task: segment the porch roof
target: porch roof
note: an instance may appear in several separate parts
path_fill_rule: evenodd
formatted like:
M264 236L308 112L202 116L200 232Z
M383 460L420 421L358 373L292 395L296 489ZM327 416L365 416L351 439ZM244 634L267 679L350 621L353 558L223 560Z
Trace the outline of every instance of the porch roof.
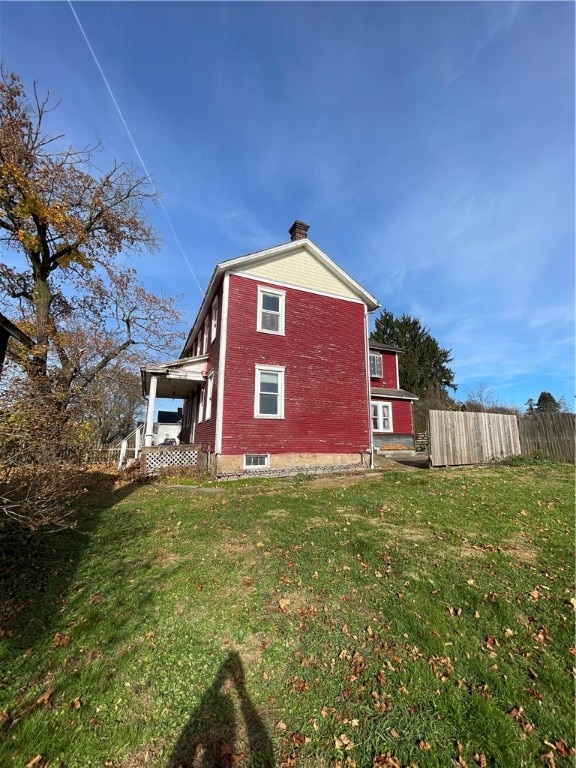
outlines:
M410 400L417 400L420 398L414 394L402 389L373 388L371 388L370 391L372 397L383 397Z
M201 356L182 358L176 361L149 365L141 368L142 389L144 397L150 393L150 383L153 376L157 376L157 385L156 396L160 398L172 398L185 399L206 381L208 355Z

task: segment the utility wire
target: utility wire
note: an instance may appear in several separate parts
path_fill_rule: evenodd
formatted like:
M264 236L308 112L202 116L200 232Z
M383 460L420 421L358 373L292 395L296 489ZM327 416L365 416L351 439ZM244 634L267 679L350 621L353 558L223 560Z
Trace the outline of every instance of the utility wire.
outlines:
M127 134L142 167L149 182L153 185L156 192L159 191L149 172L121 110L98 59L78 16L73 6L72 0L68 0L68 4L95 63L114 105ZM202 297L204 292L200 285L192 266L178 237L167 211L159 197L159 204L174 238L179 248L183 258L191 273Z

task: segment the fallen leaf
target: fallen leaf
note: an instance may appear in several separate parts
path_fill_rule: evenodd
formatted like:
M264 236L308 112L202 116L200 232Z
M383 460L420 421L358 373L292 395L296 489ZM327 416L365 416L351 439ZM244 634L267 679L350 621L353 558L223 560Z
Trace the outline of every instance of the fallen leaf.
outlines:
M280 611L285 613L287 608L290 604L290 600L286 598L283 598L278 601L278 606L279 604Z
M68 646L71 642L71 637L64 635L60 633L56 633L53 639L52 644L53 647L59 647Z
M540 756L540 761L548 768L556 768L556 765L553 752L551 751L548 753L546 753Z
M381 754L374 758L372 768L402 768L401 762L395 757Z
M563 740L556 740L554 743L559 755L566 758L570 757L573 752Z
M429 751L431 750L431 746L427 741L423 740L421 740L418 745L420 750L425 751Z
M36 703L40 705L45 705L51 708L52 704L50 700L54 693L54 689L52 688L44 691L38 698Z
M36 768L42 760L42 755L38 754L26 764L26 768Z
M473 758L476 763L481 767L479 768L487 768L488 765L487 760L484 754L480 754L476 753Z

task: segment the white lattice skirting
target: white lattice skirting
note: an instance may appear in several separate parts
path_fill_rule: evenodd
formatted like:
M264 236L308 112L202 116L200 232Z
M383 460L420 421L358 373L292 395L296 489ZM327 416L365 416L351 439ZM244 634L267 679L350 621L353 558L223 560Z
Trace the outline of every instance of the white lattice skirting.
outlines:
M199 468L206 465L206 454L198 448L187 447L183 448L174 447L164 450L151 450L144 452L142 456L143 462L143 469L147 472L155 472L163 469L172 468Z

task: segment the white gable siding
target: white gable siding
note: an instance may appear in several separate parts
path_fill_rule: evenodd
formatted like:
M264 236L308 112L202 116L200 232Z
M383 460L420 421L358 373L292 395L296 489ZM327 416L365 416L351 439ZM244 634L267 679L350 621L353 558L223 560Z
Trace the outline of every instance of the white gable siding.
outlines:
M343 297L357 299L358 295L351 290L342 280L311 254L303 250L286 256L281 256L247 268L242 269L242 273L270 280L319 291L330 294Z

